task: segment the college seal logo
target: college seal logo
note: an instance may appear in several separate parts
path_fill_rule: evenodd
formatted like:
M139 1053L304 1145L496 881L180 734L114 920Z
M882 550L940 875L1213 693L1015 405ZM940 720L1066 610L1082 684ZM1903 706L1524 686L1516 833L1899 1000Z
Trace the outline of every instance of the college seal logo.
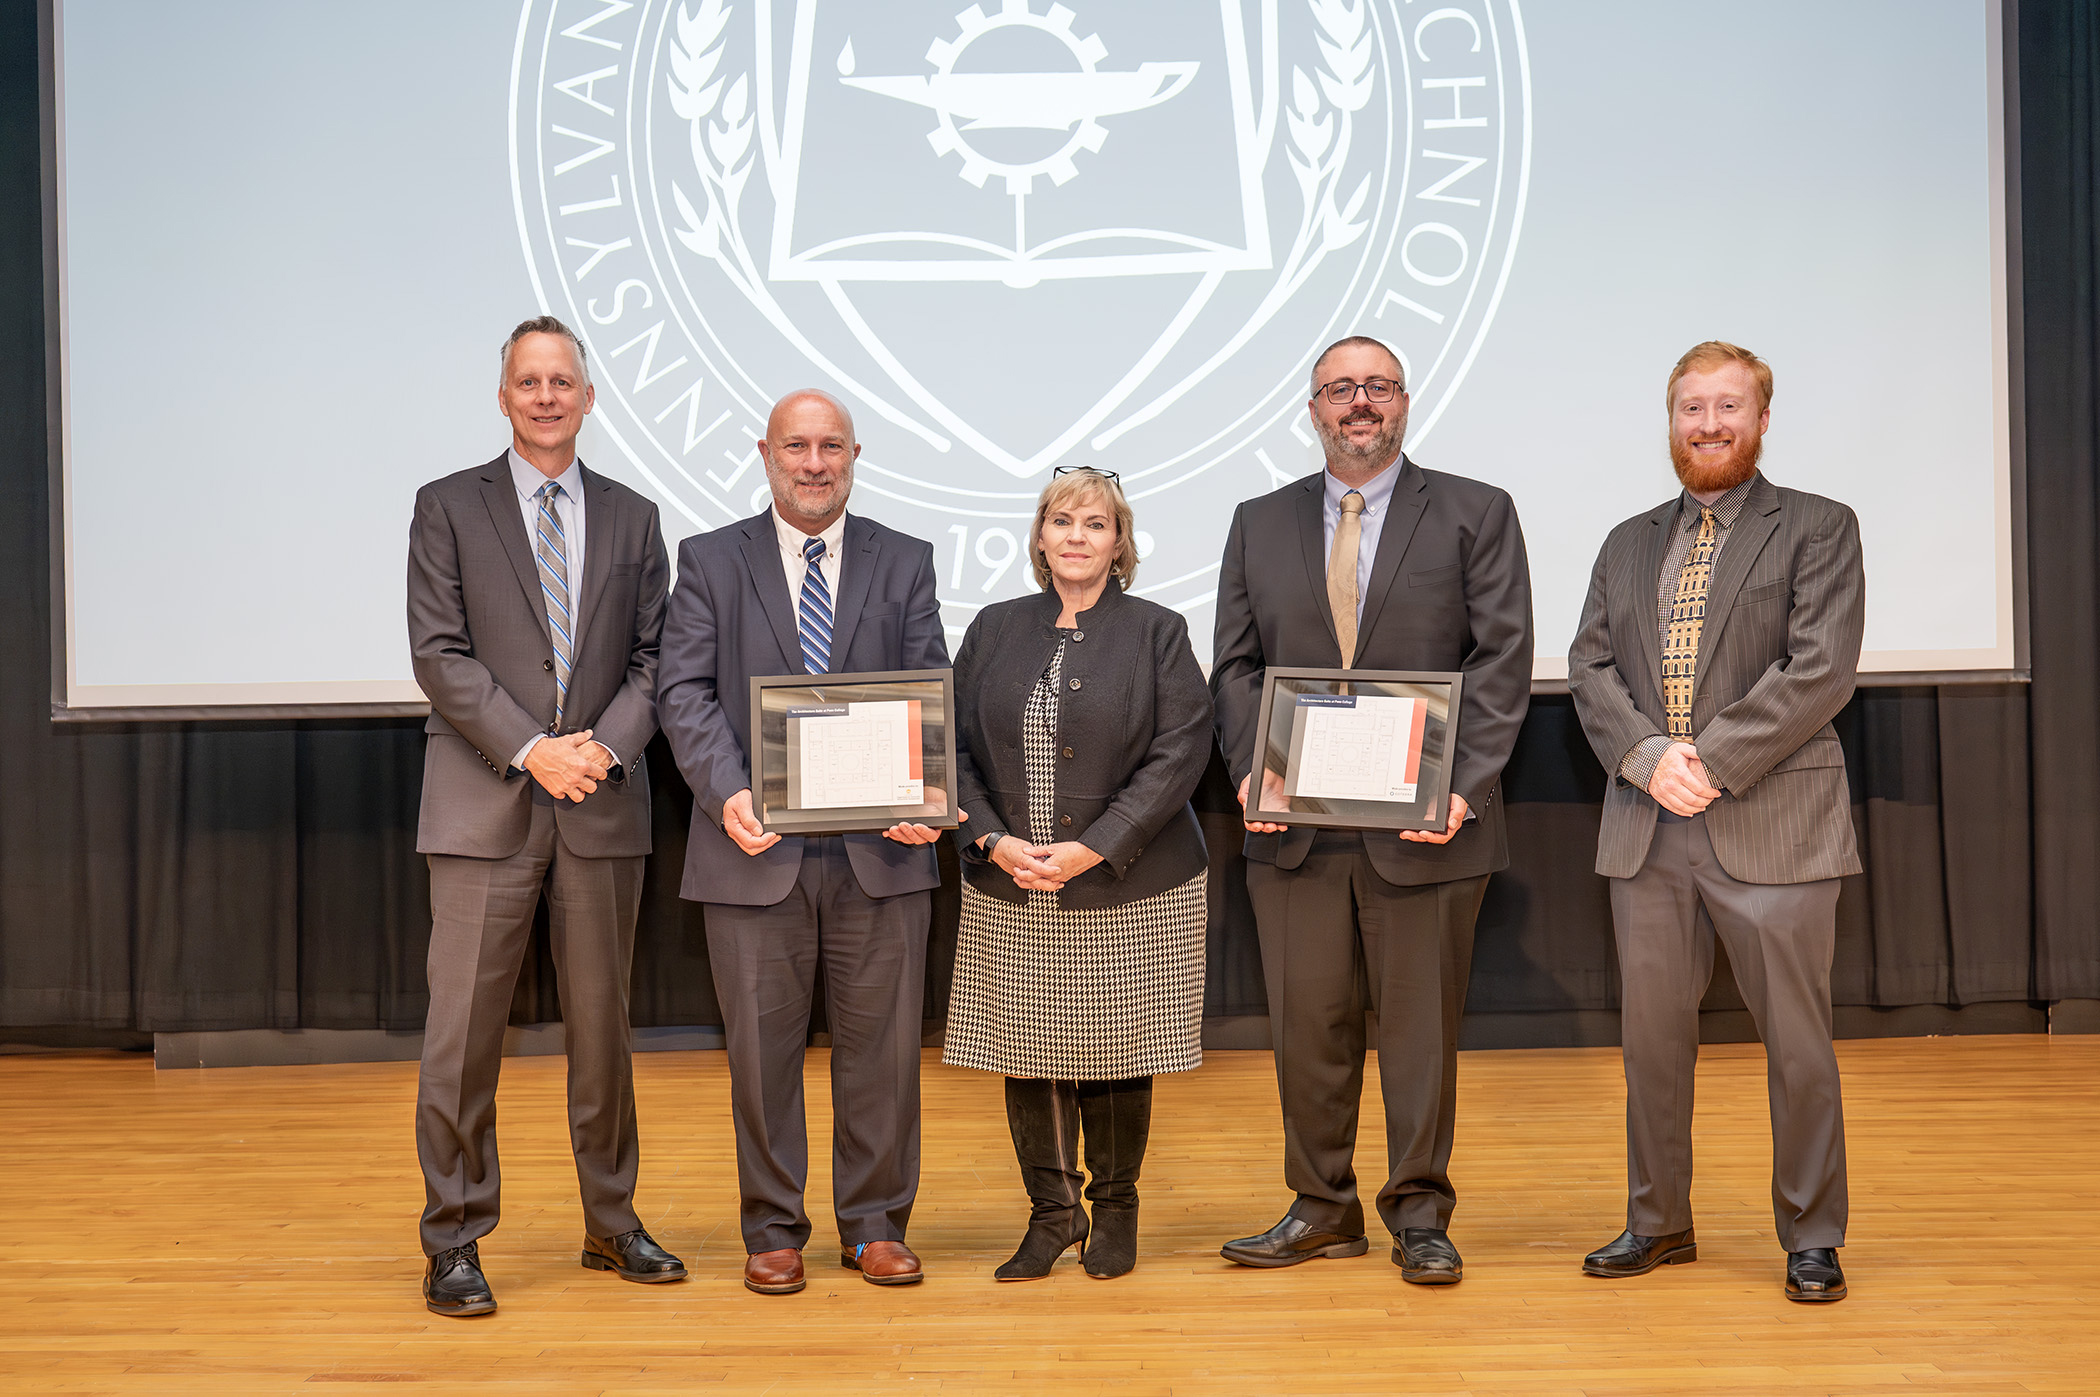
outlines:
M1235 504L1319 467L1305 408L1311 354L1349 332L1377 334L1401 352L1414 397L1409 447L1418 451L1459 389L1493 319L1519 242L1530 158L1529 68L1518 0L1075 0L884 0L523 0L512 65L510 128L514 202L526 270L542 307L572 323L591 349L600 424L677 532L717 527L760 510L769 498L753 442L775 397L801 385L836 391L853 408L866 449L857 470L856 507L935 543L951 639L985 603L1032 588L1026 537L1036 496L1056 465L1116 470L1138 516L1139 593L1188 614L1199 655L1206 654L1220 547Z

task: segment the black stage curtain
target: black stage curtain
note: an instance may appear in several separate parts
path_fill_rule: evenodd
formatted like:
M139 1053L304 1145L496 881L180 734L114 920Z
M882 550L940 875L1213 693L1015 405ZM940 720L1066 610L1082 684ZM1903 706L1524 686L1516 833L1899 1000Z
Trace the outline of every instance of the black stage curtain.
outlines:
M2100 9L2089 0L2022 0L2019 17L2025 411L2035 835L2036 994L2046 999L2100 997L2100 944L2096 944L2096 865L2100 860L2100 576L2100 405L2096 405L2096 327L2100 327L2100 223L2096 223L2095 177L2100 171Z
M249 1028L420 1028L425 1008L426 884L413 844L423 739L409 721L60 727L48 719L50 609L44 310L34 1L0 0L0 449L0 898L0 1025L174 1031ZM1843 895L1835 997L1841 1005L1894 1006L2100 997L2100 743L2092 735L2100 680L2100 489L2095 392L2095 76L2100 30L2089 2L2026 0L2020 15L2025 412L2034 684L1866 690L1840 719L1867 869ZM1480 930L1470 1007L1484 1013L1613 1009L1617 986L1605 885L1590 872L1603 780L1564 697L1537 698L1507 779L1514 867L1494 880ZM649 874L634 976L638 1025L718 1023L698 913L678 900L686 797L658 740L658 846ZM1232 794L1215 764L1197 799L1215 854L1208 1012L1221 1017L1264 1013L1259 957L1237 862ZM522 1022L558 1018L556 990L543 952L522 982L513 1014ZM943 1013L954 925L953 891L937 907L929 1017ZM181 368L179 326L158 333ZM1721 976L1709 1005L1730 1008L1732 989ZM192 365L201 385L218 370Z

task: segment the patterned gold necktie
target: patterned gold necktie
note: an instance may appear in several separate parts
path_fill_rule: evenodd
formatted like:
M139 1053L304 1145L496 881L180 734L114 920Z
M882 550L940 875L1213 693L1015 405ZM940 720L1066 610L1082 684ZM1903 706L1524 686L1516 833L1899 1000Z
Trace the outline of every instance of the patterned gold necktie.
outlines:
M1663 694L1669 737L1687 742L1692 738L1691 710L1696 670L1717 541L1717 520L1711 508L1702 508L1698 532L1684 561L1669 616L1662 656Z
M1359 492L1351 490L1342 497L1327 573L1327 594L1335 624L1343 669L1353 665L1358 637L1358 568L1360 545L1361 517L1366 502Z

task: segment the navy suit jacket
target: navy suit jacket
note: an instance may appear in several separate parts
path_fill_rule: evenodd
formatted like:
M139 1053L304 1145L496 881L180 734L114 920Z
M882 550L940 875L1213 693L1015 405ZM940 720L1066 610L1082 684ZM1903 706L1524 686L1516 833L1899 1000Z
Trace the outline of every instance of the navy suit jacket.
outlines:
M787 897L798 875L805 838L787 837L757 856L746 854L722 829L723 806L749 785L749 678L807 673L800 649L796 604L789 594L771 508L753 518L684 540L663 628L657 695L659 721L695 800L680 895L692 901L767 907ZM834 673L945 668L949 663L935 589L932 545L850 513L845 521L831 655ZM884 897L933 888L940 882L934 845L904 846L876 832L844 835L850 863L866 895Z

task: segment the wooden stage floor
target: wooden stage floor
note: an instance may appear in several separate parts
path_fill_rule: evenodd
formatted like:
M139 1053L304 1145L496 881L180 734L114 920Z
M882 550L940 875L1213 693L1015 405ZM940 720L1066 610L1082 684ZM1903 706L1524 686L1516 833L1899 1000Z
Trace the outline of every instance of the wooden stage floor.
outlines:
M1622 1205L1622 1082L1613 1050L1533 1050L1462 1055L1455 1232L1468 1279L1444 1290L1405 1286L1376 1235L1368 1257L1262 1272L1223 1263L1216 1247L1282 1213L1277 1104L1266 1054L1216 1053L1199 1072L1160 1080L1137 1272L1115 1283L1090 1280L1067 1258L1045 1282L991 1283L1026 1217L995 1078L926 1063L924 1185L910 1238L929 1268L923 1286L880 1290L835 1267L826 1158L815 1166L812 1286L800 1296L761 1298L742 1290L725 1062L721 1053L645 1054L636 1061L644 1150L640 1204L649 1227L694 1269L688 1283L644 1288L579 1268L576 1190L563 1132L559 1059L510 1060L502 1089L506 1222L482 1247L502 1309L484 1320L441 1320L421 1307L415 1221L422 1195L411 1136L414 1064L172 1071L109 1055L0 1058L0 1207L0 1390L9 1393L496 1392L525 1394L860 1391L1199 1393L2100 1393L2100 1038L2019 1037L1842 1042L1852 1168L1851 1299L1828 1307L1787 1304L1769 1215L1763 1058L1755 1045L1708 1048L1701 1063L1697 1196L1702 1259L1621 1285L1582 1277L1578 1259L1619 1230ZM1362 1166L1379 1172L1383 1127L1372 1090L1364 1108ZM823 1052L809 1074L813 1126L829 1130Z

